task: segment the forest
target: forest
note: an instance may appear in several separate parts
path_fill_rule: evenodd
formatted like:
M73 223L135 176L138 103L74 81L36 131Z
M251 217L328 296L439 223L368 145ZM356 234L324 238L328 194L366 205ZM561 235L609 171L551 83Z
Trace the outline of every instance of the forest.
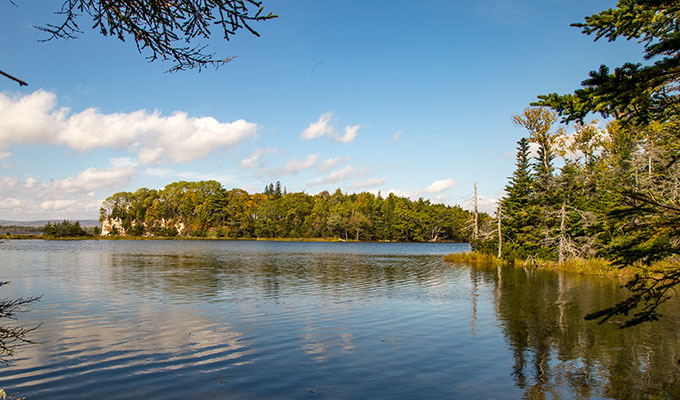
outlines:
M422 198L416 201L390 194L384 197L367 192L346 194L339 189L332 194L327 191L312 195L303 192L290 193L278 182L266 186L263 192L251 194L241 189L226 189L218 181L180 182L171 183L160 190L142 188L134 192L119 192L106 199L100 210L100 220L113 222L111 230L102 234L136 236L181 236L232 238L332 238L343 240L381 241L468 241L470 229L471 213L457 206L434 204Z

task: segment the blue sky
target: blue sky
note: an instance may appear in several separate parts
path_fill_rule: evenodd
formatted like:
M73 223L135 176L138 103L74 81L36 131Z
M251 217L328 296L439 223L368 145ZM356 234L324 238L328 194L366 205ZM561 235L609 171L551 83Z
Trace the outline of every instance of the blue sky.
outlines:
M277 19L256 24L259 38L242 31L228 42L210 41L211 52L238 58L217 70L164 73L172 64L160 62L148 63L132 43L101 36L86 18L79 19L83 32L77 40L40 42L46 35L33 27L62 21L53 13L63 2L14 0L19 7L0 1L0 46L4 55L0 68L30 83L24 88L7 79L0 79L0 219L20 220L97 217L101 201L115 192L136 190L141 187L160 188L176 180L216 179L226 186L260 193L266 184L279 180L290 191L314 193L324 190L387 192L469 207L475 181L478 185L484 209L491 210L514 166L514 149L525 132L511 123L510 115L519 113L541 93L570 92L600 64L614 66L641 59L638 43L594 41L569 25L603 9L614 7L617 2L600 0L360 1L264 0L265 9L279 15Z

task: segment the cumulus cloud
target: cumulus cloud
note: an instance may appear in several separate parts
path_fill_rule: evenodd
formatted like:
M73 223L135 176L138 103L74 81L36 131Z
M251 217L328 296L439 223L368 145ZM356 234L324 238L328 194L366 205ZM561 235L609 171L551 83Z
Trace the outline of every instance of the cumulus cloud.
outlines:
M23 205L23 200L15 198L9 197L8 198L4 198L0 199L0 210L5 210L19 208Z
M348 143L353 141L356 137L358 130L360 127L360 125L355 125L349 126L350 125L346 126L344 132L345 132L343 136L340 136L336 137L336 141L343 143Z
M301 160L296 158L291 159L287 161L285 165L281 168L277 168L271 169L262 167L258 172L259 175L267 174L271 176L293 175L298 173L306 169L314 168L320 155L316 154L309 154L306 158Z
M42 182L32 177L21 179L14 177L7 177L0 180L0 191L2 198L0 205L3 215L10 219L22 220L39 219L62 219L95 218L102 203L101 197L106 197L111 193L123 190L130 181L137 173L135 169L129 166L115 166L101 169L88 168L74 176ZM98 192L101 196L97 197Z
M300 138L304 140L310 140L319 138L323 136L327 136L333 138L336 142L347 143L354 141L360 128L360 125L347 125L344 129L344 134L340 135L332 123L333 116L332 112L328 112L321 115L317 121L312 123L301 133Z
M98 169L91 167L86 169L76 176L53 182L54 187L60 191L73 192L89 192L95 190L107 188L113 185L127 183L136 174L136 170L130 167L127 166L123 167L114 167L102 169Z
M253 168L261 157L266 154L276 154L278 149L270 148L265 149L255 149L251 155L242 160L240 164L243 169Z
M391 189L386 192L389 193L393 193L398 196L405 197L416 200L422 197L428 198L433 201L440 203L448 203L449 199L447 195L442 193L455 185L455 181L449 177L448 179L438 180L435 181L427 187L423 189L410 190L398 189Z
M385 177L381 177L383 178L372 178L360 181L358 181L349 186L350 189L359 189L372 188L377 187L382 185L386 182L387 178Z
M232 183L236 181L236 178L232 175L219 172L204 172L184 171L180 171L164 168L157 168L149 167L144 170L145 174L162 178L167 177L174 177L181 180L198 181L214 180L223 183Z
M337 157L339 158L332 158L325 160L318 165L317 170L320 172L325 172L333 169L343 164L352 160L351 156L343 158Z
M175 174L180 178L185 180L196 181L203 181L212 180L217 181L221 183L231 183L236 181L236 179L233 175L216 172L199 172L184 171Z
M164 177L172 174L173 172L172 170L163 168L157 168L149 167L144 170L146 174L159 177Z
M28 178L27 178L24 184L24 188L29 189L30 189L36 186L38 183L37 179L30 177Z
M350 165L348 165L341 169L333 171L325 177L308 182L307 185L308 187L317 186L325 184L332 184L344 181L350 178L358 177L364 173L364 171Z
M120 167L135 167L139 165L138 161L129 157L119 157L117 158L110 158L109 161L113 166Z
M421 191L424 193L439 193L444 191L450 188L455 185L455 181L450 178L449 179L439 180L434 181L433 183L426 188Z
M315 164L319 157L319 154L309 154L304 160L292 159L287 162L284 167L279 174L286 175L291 174L295 174L305 169L312 168Z
M137 153L140 164L150 165L165 160L176 162L194 161L208 155L217 149L230 148L242 141L256 137L257 125L242 119L226 123L220 122L211 117L192 117L181 111L165 117L159 111L149 112L140 110L129 113L115 113L105 114L92 107L73 114L67 107L58 107L56 95L43 89L24 96L12 97L0 93L0 148L9 148L16 144L42 144L64 146L80 151L104 148L126 149Z
M310 140L318 138L322 136L332 136L335 134L335 130L330 122L333 116L331 112L327 112L329 113L322 114L316 122L312 123L303 131L301 135L301 139Z
M479 211L484 212L491 214L495 213L497 210L498 198L486 196L482 194L478 194L477 205ZM465 201L463 205L470 210L474 209L474 198L470 197Z

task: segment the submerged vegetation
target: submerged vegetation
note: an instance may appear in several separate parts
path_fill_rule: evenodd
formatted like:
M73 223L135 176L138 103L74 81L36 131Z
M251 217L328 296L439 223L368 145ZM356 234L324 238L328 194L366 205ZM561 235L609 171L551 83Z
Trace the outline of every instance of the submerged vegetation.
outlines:
M387 197L366 192L346 194L337 189L333 194L326 191L313 195L302 193L288 193L279 183L266 186L263 193L250 194L242 189L227 190L217 181L184 182L180 181L168 185L162 190L139 189L135 192L119 192L106 199L100 211L100 218L103 223L102 234L107 235L183 237L260 238L280 239L291 238L315 239L322 238L334 238L342 240L383 241L467 241L472 213L457 206L453 207L420 199L416 201L390 193Z

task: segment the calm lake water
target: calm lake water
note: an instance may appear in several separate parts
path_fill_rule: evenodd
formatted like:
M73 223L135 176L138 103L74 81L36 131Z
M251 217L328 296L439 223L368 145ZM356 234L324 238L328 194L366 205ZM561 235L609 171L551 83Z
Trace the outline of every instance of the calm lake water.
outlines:
M0 289L0 297L44 296L18 319L23 326L42 325L30 335L41 344L21 347L6 367L0 366L0 387L31 399L125 399L394 398L514 399L521 398L680 398L680 311L677 302L667 305L661 321L622 331L616 321L602 325L582 320L586 313L611 304L626 294L618 281L512 268L480 268L442 262L443 254L467 250L462 244L333 243L184 241L30 241L8 241L0 244L0 279L13 281Z

